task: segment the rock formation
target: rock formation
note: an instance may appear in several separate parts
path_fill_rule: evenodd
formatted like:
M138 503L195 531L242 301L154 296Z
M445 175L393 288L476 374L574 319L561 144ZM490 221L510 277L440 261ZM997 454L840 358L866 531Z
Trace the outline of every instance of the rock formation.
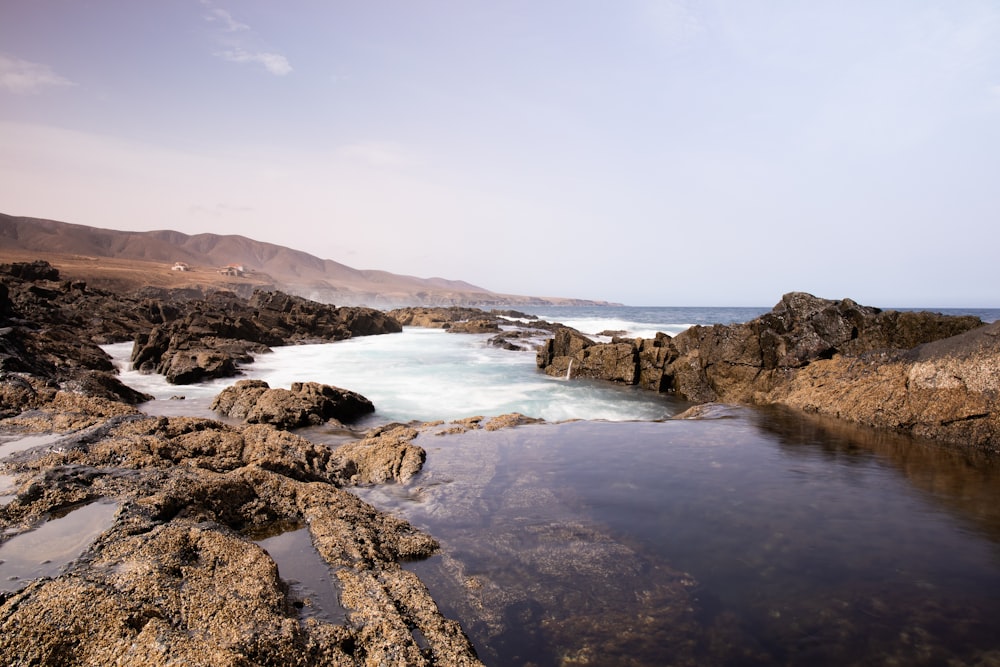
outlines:
M0 544L76 508L95 502L114 502L118 508L113 524L59 574L0 589L0 664L10 664L383 665L481 665L459 624L444 617L417 576L400 568L400 561L427 557L438 549L434 539L380 512L341 488L346 485L404 481L420 470L426 453L412 442L418 427L384 428L339 448L316 444L266 423L232 426L208 419L149 417L131 405L151 398L122 386L99 344L141 337L140 351L200 378L265 345L326 340L400 329L392 319L370 309L338 309L275 293L257 293L249 302L229 294L164 299L161 294L116 295L64 280L44 262L0 267L0 428L56 434L50 444L15 452L0 460L6 490L0 508ZM249 383L220 397L219 406L249 422L273 422L287 428L332 418L350 420L372 409L371 402L355 393L314 383L300 383L285 391ZM286 582L255 536L284 526L307 527L318 555L329 567L347 617L338 623L303 613L312 604ZM164 343L156 358L149 341Z
M371 401L356 392L313 382L297 382L292 384L290 389L270 388L266 382L259 380L242 380L222 391L213 401L211 409L227 416L243 420L248 423L265 423L284 429L292 429L304 426L317 425L333 420L340 422L351 422L376 410Z
M418 463L399 468L398 461L422 460L422 450L408 442L418 431L397 432L387 439L375 435L336 451L262 424L236 427L205 419L149 417L135 413L114 416L46 447L20 452L4 460L6 472L16 477L17 496L0 509L1 540L29 529L54 512L98 500L114 501L120 506L113 524L62 574L28 583L24 589L0 593L0 660L3 664L294 665L481 665L458 624L443 617L421 581L398 565L401 560L427 557L437 549L437 543L405 522L381 513L339 487L354 479L402 480ZM253 535L274 525L308 526L316 550L332 569L347 616L342 624L299 615L310 601L297 598Z
M410 307L393 310L388 313L405 326L444 329L450 333L497 334L488 340L491 346L513 351L534 349L545 336L561 328L561 326L540 320L535 316L512 310L502 310L494 309L487 311L475 308L461 307Z
M0 316L45 334L43 347L54 351L48 356L62 360L90 353L89 369L111 372L110 363L97 345L135 340L132 360L136 368L163 374L171 383L188 384L211 378L236 376L239 364L252 362L253 356L273 346L334 341L356 336L400 332L400 324L379 310L357 307L337 307L278 292L256 291L249 300L223 290L206 296L175 293L163 290L142 290L129 296L88 288L84 282L59 281L59 273L46 262L0 264L0 276L4 289L0 296ZM52 339L62 336L74 350L59 349ZM70 331L59 335L59 327Z
M216 293L208 299L189 304L184 315L153 326L150 331L136 335L132 362L137 369L163 374L170 383L189 384L207 379L237 375L238 364L252 362L253 355L268 350L269 346L338 341L354 336L398 332L402 330L398 322L380 311L358 307L340 308L277 292L257 292L248 302L230 293Z
M662 332L653 339L615 339L610 343L596 343L577 332L564 328L539 348L537 362L549 375L605 379L664 392L692 402L780 403L873 426L892 428L920 436L981 448L1000 449L1000 418L996 402L996 380L987 369L996 368L1000 355L994 325L987 327L976 317L948 317L936 313L886 311L859 305L849 299L833 301L802 293L789 293L768 313L743 324L692 327L672 338Z

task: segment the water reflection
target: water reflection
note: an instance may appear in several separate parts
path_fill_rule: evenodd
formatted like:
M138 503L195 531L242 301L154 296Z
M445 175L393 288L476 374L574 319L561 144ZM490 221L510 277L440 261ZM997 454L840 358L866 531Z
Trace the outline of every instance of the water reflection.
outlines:
M64 436L63 434L42 433L44 434L8 434L0 435L0 458L6 457L14 453L45 445L50 445L56 442Z
M117 503L99 501L74 508L62 515L52 518L38 528L11 538L0 546L0 591L18 591L32 580L45 576L56 576L70 562L80 556L95 538L111 526L118 508Z
M876 460L897 470L916 488L928 494L937 503L950 510L957 521L973 523L973 530L981 531L995 541L1000 542L1000 503L996 502L997 491L1000 487L1000 459L977 450L959 450L928 441L919 441L893 432L866 428L830 418L811 415L803 415L775 406L754 411L749 413L761 429L776 436L780 447L792 456L797 451L817 450L844 465L850 465L852 460L861 463Z
M347 615L339 600L339 584L332 575L330 566L324 561L313 545L308 527L298 524L276 524L270 534L253 536L256 542L265 549L277 565L281 577L290 587L295 597L302 605L299 611L303 617L314 617L333 623L343 623Z
M622 664L944 664L1000 659L995 619L1000 617L1000 565L995 528L1000 492L994 463L879 434L840 430L784 413L748 410L729 412L726 419L663 422L550 424L444 438L420 437L429 455L425 471L406 486L362 490L365 498L429 530L445 546L443 555L414 566L446 610L462 621L488 665Z

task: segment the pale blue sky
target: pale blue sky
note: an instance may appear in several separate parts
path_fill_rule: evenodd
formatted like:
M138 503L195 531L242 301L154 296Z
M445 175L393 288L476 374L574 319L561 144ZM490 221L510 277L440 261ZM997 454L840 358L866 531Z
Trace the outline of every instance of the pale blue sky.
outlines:
M357 267L465 280L499 292L614 300L634 305L774 305L784 292L798 290L880 306L1000 306L998 247L1000 240L1000 4L994 0L765 1L761 0L474 1L76 0L0 0L0 212L120 229L239 234L292 247Z

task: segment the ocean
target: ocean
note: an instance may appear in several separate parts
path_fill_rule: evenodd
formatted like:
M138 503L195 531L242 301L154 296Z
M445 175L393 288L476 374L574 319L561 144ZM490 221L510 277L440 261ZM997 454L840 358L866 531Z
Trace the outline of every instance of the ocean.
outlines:
M485 664L498 666L627 665L1000 665L1000 467L995 460L889 434L772 409L722 406L700 421L670 419L689 406L673 398L607 383L547 377L536 369L533 350L507 351L488 345L489 337L407 327L403 333L276 349L243 369L245 375L285 388L295 381L317 381L361 392L375 403L376 411L364 424L457 419L517 412L546 421L518 428L442 436L427 431L416 440L427 452L426 468L408 483L356 489L361 498L426 530L442 543L440 555L405 566L420 575L446 614L462 623ZM745 321L771 309L764 308L545 308L532 314L594 334L615 331L631 336L676 333L692 325ZM232 379L179 387L126 368L131 345L108 345L127 384L157 396L143 408L152 414L212 416L210 402ZM320 427L301 431L307 438L334 446L356 436L340 428ZM1000 309L974 313L995 322Z

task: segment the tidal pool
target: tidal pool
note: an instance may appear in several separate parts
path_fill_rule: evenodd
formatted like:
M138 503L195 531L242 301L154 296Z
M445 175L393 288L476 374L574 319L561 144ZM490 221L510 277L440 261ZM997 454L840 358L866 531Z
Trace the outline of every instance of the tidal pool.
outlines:
M314 617L333 623L343 623L347 615L339 600L339 584L333 576L329 564L324 561L313 544L308 527L295 525L291 526L279 526L268 535L254 535L255 542L265 549L278 566L279 575L290 587L296 598L302 603L301 611L302 617Z
M0 474L0 506L8 504L13 501L16 496L13 492L16 490L16 478L10 475Z
M895 436L770 410L731 409L714 412L716 419L651 422L571 422L451 436L422 435L418 441L429 453L424 471L407 484L359 489L361 497L426 529L442 543L442 554L409 566L421 576L445 613L460 621L488 665L876 665L1000 664L1000 468L995 461Z
M36 529L17 535L0 545L0 591L18 591L32 580L45 576L57 576L68 563L79 557L95 538L111 526L118 509L117 502L97 501L75 508L47 521Z
M14 453L26 450L34 447L52 444L64 437L65 434L45 433L43 434L8 434L0 435L0 458L6 457Z

